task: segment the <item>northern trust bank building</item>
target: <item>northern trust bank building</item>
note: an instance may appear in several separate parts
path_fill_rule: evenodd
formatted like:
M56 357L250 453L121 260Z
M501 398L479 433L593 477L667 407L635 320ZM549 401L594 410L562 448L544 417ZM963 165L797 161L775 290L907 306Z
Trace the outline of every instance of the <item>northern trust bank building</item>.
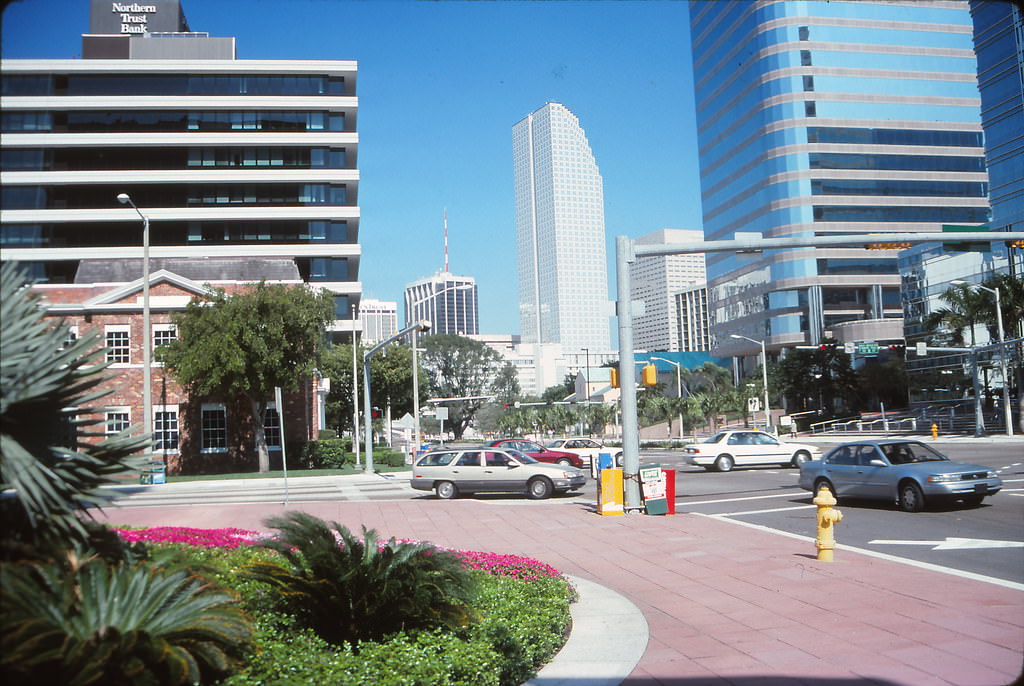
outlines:
M89 33L82 35L82 59L6 60L2 62L2 259L22 263L40 285L130 282L141 277L142 235L140 215L116 199L125 193L150 220L151 271L167 270L199 283L270 281L311 283L329 289L336 299L336 333L352 330L351 313L360 296L359 280L356 61L236 60L235 40L192 31L177 0L91 1Z

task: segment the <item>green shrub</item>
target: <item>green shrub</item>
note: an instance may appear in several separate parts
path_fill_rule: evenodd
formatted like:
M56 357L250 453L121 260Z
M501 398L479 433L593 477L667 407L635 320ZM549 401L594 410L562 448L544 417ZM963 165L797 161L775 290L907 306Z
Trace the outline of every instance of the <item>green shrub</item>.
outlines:
M239 666L251 636L250 620L231 595L211 588L207 580L182 570L166 572L150 564L112 566L97 557L81 563L72 555L66 563L5 564L2 575L2 653L0 667L8 683L56 683L80 686L95 684L191 684L227 675Z
M330 429L323 429L318 432L317 437L318 440L322 440L337 439L338 437L337 431Z
M405 466L406 462L406 457L405 453L384 448L378 455L377 448L374 453L375 459L380 465L385 465L391 467L398 467Z
M307 469L337 469L354 462L354 458L351 452L351 440L347 438L310 441L303 444L300 461Z
M242 573L250 578L273 585L289 599L305 621L324 639L335 644L378 639L401 630L438 627L456 628L466 626L471 620L470 603L474 596L474 577L454 554L424 543L400 543L393 539L379 546L375 531L363 529L363 541L357 538L346 528L335 522L330 524L303 512L294 511L265 521L266 525L279 531L277 537L262 544L283 556L285 564L257 563L249 565Z

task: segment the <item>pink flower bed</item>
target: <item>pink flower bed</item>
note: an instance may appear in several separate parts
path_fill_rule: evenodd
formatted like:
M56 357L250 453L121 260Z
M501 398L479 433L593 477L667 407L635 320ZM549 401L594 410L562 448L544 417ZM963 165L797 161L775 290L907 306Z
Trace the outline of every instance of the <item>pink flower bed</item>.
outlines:
M269 535L253 531L234 528L212 529L201 529L186 527L156 527L147 529L115 529L122 539L128 542L166 543L183 544L195 547L214 548L233 548L257 544ZM513 555L449 549L459 557L467 567L498 576L508 576L527 581L560 576L559 572L551 566L531 558ZM398 543L417 543L408 539L398 539Z

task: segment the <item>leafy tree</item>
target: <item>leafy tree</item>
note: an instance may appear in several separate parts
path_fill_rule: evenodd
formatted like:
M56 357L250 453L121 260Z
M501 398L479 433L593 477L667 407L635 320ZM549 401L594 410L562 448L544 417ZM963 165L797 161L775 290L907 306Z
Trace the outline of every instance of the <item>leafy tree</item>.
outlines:
M43 683L76 685L129 684L192 684L225 676L238 667L251 636L250 620L230 594L210 589L208 581L183 570L165 571L150 564L112 566L94 557L80 562L73 554L64 562L7 565L2 576L3 610L0 668L10 683Z
M298 388L301 379L315 368L327 325L333 318L333 303L327 291L314 292L309 287L259 283L243 293L231 295L220 289L205 299L193 298L184 312L172 318L178 328L179 338L167 347L164 354L165 363L183 387L196 397L218 396L244 399L251 410L251 419L255 434L259 471L269 471L269 455L262 419L275 387L290 390Z
M975 326L985 321L987 311L992 311L994 320L994 308L990 303L990 295L969 284L963 283L953 285L938 297L947 305L929 314L925 319L925 326L930 330L945 329L949 330L954 345L965 345L964 332L970 331L970 346L975 345Z
M448 334L435 334L420 339L425 350L419 357L429 380L430 393L438 397L467 398L442 404L449 408L449 415L444 425L454 433L456 440L460 439L477 411L487 399L473 397L493 395L495 391L495 381L504 365L498 353L483 343L466 337Z
M581 411L585 421L589 428L589 433L594 434L603 435L605 428L614 420L615 410L613 406L600 403L592 403L587 405L582 405Z
M518 374L513 364L507 361L500 369L494 382L495 402L499 404L512 404L521 397L521 387L518 380Z
M793 349L782 361L769 365L769 386L776 389L789 400L789 407L799 410L811 409L819 410L826 416L833 417L840 401L847 407L856 408L860 403L858 375L851 367L850 356L832 340L827 340L825 349Z
M455 555L426 543L379 542L375 532L364 528L362 541L337 522L327 523L306 513L294 511L265 521L266 525L279 531L275 539L263 544L283 555L286 566L270 563L255 563L244 570L245 575L279 588L292 603L302 611L310 627L323 639L336 644L375 640L399 631L440 627L455 629L467 626L474 618L470 609L476 587L472 575Z
M81 516L91 514L87 506L100 506L111 501L113 493L105 489L121 474L138 472L146 458L135 454L149 446L147 436L132 437L127 431L95 443L85 442L103 434L93 427L100 422L98 401L109 392L96 390L107 374L97 336L85 336L68 345L69 326L47 322L37 298L30 294L27 280L13 263L4 263L0 269L0 439L0 511L4 524L3 557L35 556L53 549L88 545L91 537Z

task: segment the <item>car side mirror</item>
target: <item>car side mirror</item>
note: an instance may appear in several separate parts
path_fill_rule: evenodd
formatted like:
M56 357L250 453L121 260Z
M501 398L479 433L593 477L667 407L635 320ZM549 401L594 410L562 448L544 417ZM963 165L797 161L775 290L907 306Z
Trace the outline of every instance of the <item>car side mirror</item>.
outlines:
M887 463L881 459L875 458L868 461L869 466L882 467L888 467Z
M513 463L511 462L507 464L507 466L509 469L516 468L520 466L518 463Z

